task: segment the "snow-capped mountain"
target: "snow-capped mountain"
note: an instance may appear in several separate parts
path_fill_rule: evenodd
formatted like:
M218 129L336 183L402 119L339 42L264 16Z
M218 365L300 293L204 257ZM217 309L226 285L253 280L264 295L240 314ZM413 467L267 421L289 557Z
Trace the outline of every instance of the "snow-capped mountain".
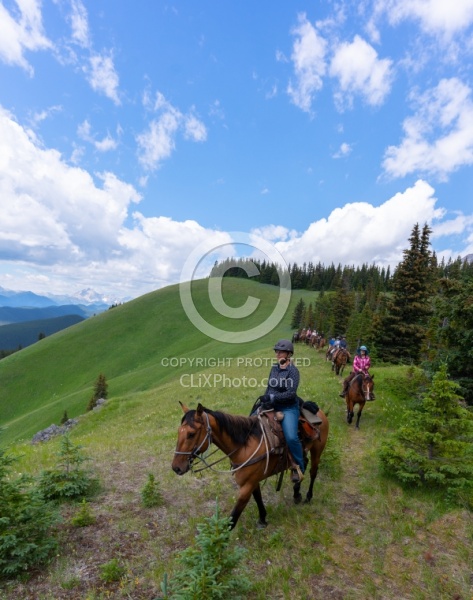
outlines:
M90 288L85 288L68 296L58 295L51 295L50 298L55 300L56 303L74 304L95 305L103 305L110 306L114 304L118 304L122 303L128 299L125 299L116 297L109 294L102 294Z
M110 306L114 304L121 304L130 298L125 299L99 293L91 288L86 288L71 295L39 295L29 291L18 291L8 290L0 287L0 306L23 307L33 307L37 308L55 305L59 306L64 305L79 305L88 307L89 309L98 311L105 310Z

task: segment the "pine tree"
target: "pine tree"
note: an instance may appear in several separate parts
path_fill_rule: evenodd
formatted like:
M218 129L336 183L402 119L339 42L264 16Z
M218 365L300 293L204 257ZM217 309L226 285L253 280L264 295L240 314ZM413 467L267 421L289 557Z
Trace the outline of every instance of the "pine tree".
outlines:
M421 234L419 224L416 224L409 239L411 248L404 250L404 259L398 266L393 279L393 297L387 308L385 315L378 320L376 334L379 356L384 360L395 363L402 362L419 362L432 308L430 298L433 291L435 276L435 262L429 247L430 229L426 223Z
M87 411L91 410L97 406L97 400L102 399L106 399L108 396L108 385L104 374L100 373L94 385L94 392L87 406Z
M302 298L301 298L297 304L294 310L292 317L291 324L291 328L295 328L297 329L301 327L301 322L303 313L305 309L305 304Z
M446 489L450 497L458 499L463 492L471 493L473 489L473 415L460 403L461 397L457 394L458 385L448 379L447 368L444 363L433 377L431 388L424 395L419 409L408 411L404 419L406 425L402 426L394 436L383 444L380 455L385 471L406 484L429 485Z
M335 294L333 297L332 303L334 332L337 334L344 335L347 331L350 315L353 308L353 298L351 294L347 292L344 286L339 286L336 290Z

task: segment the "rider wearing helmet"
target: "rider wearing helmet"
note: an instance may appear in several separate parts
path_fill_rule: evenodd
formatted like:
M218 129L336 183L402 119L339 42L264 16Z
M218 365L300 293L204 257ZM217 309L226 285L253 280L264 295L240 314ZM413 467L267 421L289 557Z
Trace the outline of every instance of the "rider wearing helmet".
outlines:
M345 379L343 383L343 389L339 396L344 398L348 390L349 385L353 378L360 373L367 375L369 374L369 368L371 367L371 363L367 347L363 345L359 347L356 355L353 362L353 371ZM372 398L374 400L374 394Z
M283 339L278 341L274 346L277 362L271 369L265 394L257 398L263 410L273 409L285 413L281 424L288 448L297 466L293 471L291 478L294 483L302 481L305 468L302 445L298 436L298 426L300 409L297 393L300 377L298 369L291 360L294 350L293 344L288 340Z

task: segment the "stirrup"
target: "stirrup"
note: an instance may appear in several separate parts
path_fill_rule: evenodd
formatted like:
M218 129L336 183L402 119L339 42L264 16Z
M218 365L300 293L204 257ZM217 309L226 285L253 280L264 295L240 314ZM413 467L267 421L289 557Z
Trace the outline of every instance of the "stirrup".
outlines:
M346 392L342 391L343 392L339 393L339 396L343 398L345 398Z

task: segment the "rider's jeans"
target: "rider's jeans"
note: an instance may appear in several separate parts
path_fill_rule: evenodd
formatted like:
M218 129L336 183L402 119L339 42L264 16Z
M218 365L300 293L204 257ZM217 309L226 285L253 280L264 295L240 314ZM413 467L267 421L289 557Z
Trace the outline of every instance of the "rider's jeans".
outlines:
M303 473L305 469L305 466L303 456L302 446L298 436L299 407L297 404L290 407L286 407L280 410L284 413L284 418L282 422L282 427L288 447L295 461L299 466Z

